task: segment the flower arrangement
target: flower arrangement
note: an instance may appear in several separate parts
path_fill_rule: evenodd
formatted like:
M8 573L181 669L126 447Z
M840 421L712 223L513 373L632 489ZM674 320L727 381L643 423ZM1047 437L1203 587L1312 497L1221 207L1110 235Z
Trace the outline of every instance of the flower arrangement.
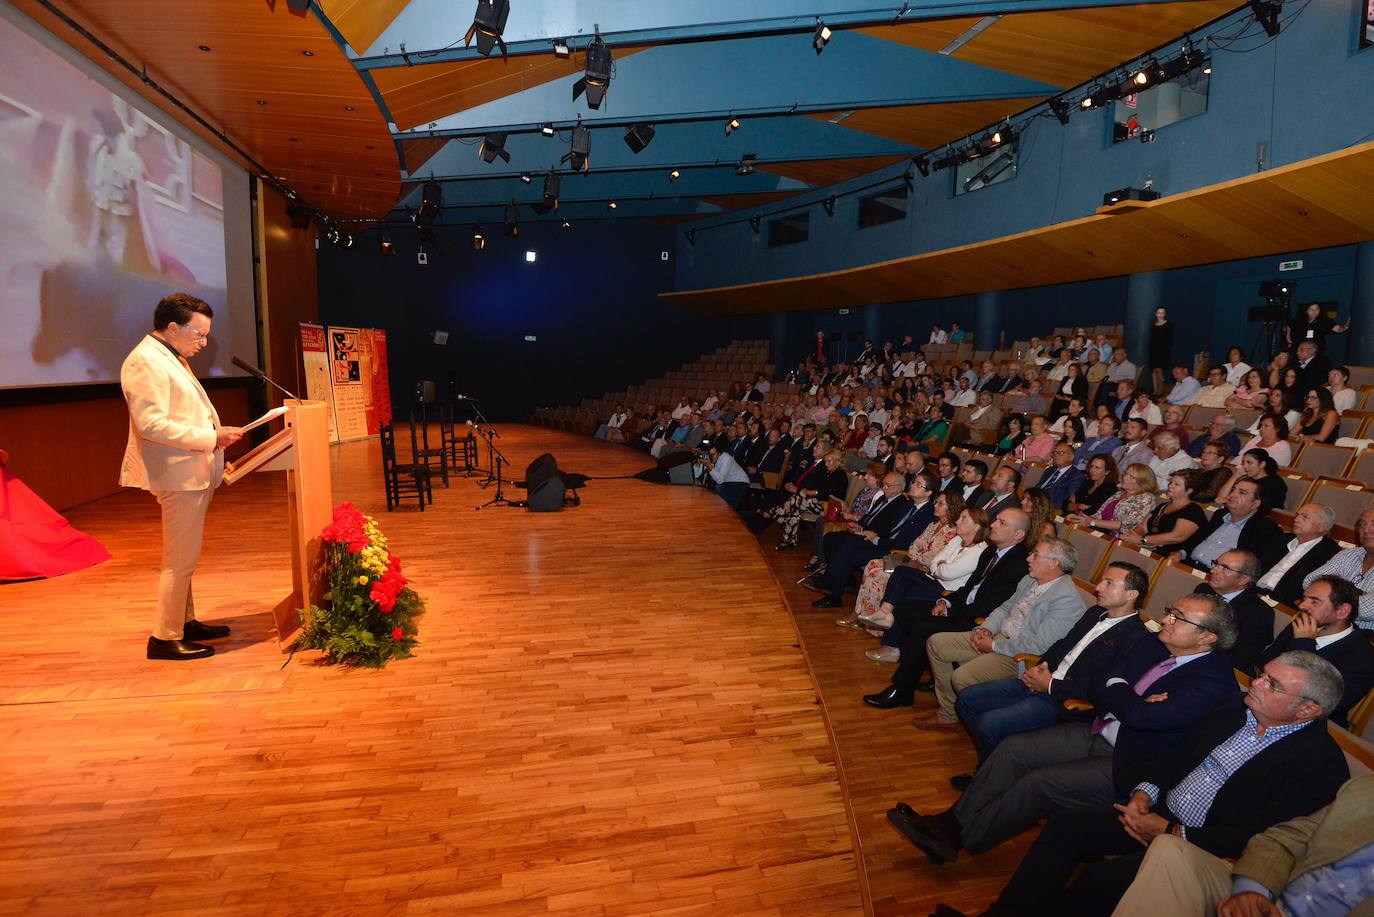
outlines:
M323 608L313 605L301 612L303 629L297 647L320 649L336 662L379 669L392 659L409 657L417 642L415 618L425 610L421 599L407 584L398 559L388 551L388 543L373 518L361 512L349 501L334 508L332 521L322 532L330 585Z

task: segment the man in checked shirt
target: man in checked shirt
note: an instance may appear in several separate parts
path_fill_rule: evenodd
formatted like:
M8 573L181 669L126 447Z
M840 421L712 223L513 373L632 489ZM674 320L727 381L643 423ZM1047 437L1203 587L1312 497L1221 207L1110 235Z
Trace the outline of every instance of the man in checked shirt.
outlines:
M1338 670L1312 652L1296 651L1276 656L1252 682L1242 704L1227 704L1210 714L1179 749L1138 767L1131 777L1134 788L1125 804L1065 810L1051 817L1004 890L982 917L1048 914L1108 917L1131 883L1152 839L1164 833L1175 835L1220 858L1238 858L1251 837L1280 822L1311 813L1330 803L1350 774L1343 753L1326 728L1326 716L1338 704L1344 688ZM1110 858L1089 867L1070 885L1075 869L1088 858L1104 855ZM959 912L940 904L936 917L951 917Z

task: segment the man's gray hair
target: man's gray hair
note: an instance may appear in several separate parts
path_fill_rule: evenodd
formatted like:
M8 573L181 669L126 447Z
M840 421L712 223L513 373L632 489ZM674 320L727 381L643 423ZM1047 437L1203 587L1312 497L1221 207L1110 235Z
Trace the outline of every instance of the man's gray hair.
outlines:
M1180 442L1176 434L1166 431L1155 434L1155 442L1157 446L1166 449L1171 449L1177 452L1180 447Z
M1234 610L1224 598L1216 594L1200 593L1191 593L1182 597L1177 601L1188 600L1197 601L1207 605L1205 626L1216 635L1215 649L1228 652L1235 644L1239 635L1239 624Z
M1313 503L1308 505L1313 507L1318 512L1321 522L1323 534L1327 533L1333 528L1336 520L1336 515L1334 509L1328 506Z
M1332 664L1313 652L1302 650L1293 650L1281 654L1272 661L1304 670L1307 682L1298 694L1318 705L1322 710L1323 716L1329 716L1336 708L1344 695L1344 682L1340 671Z
M1066 574L1072 573L1078 562L1078 552L1072 545L1059 539L1045 538L1038 543L1037 549L1058 563L1062 572Z
M1236 426L1236 420L1231 414L1219 414L1214 419L1224 425L1228 430L1234 430Z

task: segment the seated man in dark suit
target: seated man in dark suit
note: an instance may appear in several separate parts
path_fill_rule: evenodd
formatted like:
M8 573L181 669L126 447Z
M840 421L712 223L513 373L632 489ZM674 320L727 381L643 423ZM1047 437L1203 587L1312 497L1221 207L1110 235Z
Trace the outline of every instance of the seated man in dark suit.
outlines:
M894 630L900 633L900 661L887 690L863 697L865 704L882 709L912 706L918 686L934 690L933 682L919 684L929 665L926 643L931 634L948 631L966 631L974 627L977 618L985 617L1011 597L1028 571L1026 540L1030 526L1029 516L1019 509L1005 511L989 525L988 546L981 554L976 568L961 588L944 597L929 593L929 578L908 567L900 567L892 574L883 601L893 604Z
M1374 688L1374 651L1364 633L1352 625L1359 606L1360 591L1348 581L1332 574L1315 578L1307 588L1299 606L1300 612L1263 652L1254 668L1256 673L1280 654L1295 650L1314 652L1332 664L1342 675L1345 687L1341 700L1329 715L1330 720L1345 728L1349 710Z
M1076 493L1086 479L1086 473L1074 466L1075 450L1070 444L1061 442L1055 446L1051 455L1052 466L1046 470L1038 485L1049 497L1052 505L1055 509L1062 510L1070 496Z
M1124 804L1097 804L1065 810L1053 815L996 901L982 917L1043 914L1108 917L1133 880L1151 841L1162 834L1174 834L1218 857L1239 857L1250 838L1278 823L1313 813L1331 802L1350 775L1344 754L1326 728L1326 718L1342 694L1341 676L1328 662L1301 650L1280 655L1251 684L1243 704L1227 703L1205 718L1177 749L1127 773L1129 797ZM1114 857L1089 867L1069 886L1074 873L1086 859L1104 855ZM941 904L935 914L956 916L958 912Z
M794 441L790 447L791 459L791 466L795 466L811 459L816 441L816 424L808 422L803 426L799 425L793 427Z
M786 447L781 443L781 433L776 430L770 430L767 435L764 448L758 453L755 464L745 468L752 482L760 485L763 481L762 474L767 473L779 473L782 469L783 462L787 455Z
M1308 905L1319 905L1321 914L1368 915L1368 885L1347 882L1353 870L1369 866L1374 847L1374 774L1353 775L1341 788L1330 805L1314 813L1277 824L1251 838L1234 865L1177 836L1161 834L1153 839L1133 882L1113 912L1113 917L1156 917L1163 914L1218 914L1222 917L1311 914Z
M1267 556L1275 543L1282 539L1282 531L1263 512L1259 483L1249 478L1241 478L1233 486L1226 500L1224 509L1218 509L1207 522L1175 551L1169 555L1170 559L1186 561L1199 569L1208 569L1224 552L1237 549L1248 551L1258 557Z
M1020 678L971 685L959 693L954 707L976 743L980 760L985 760L1004 737L1051 726L1059 719L1061 700L1087 697L1091 681L1102 672L1118 667L1135 641L1149 633L1138 613L1147 598L1148 578L1138 566L1123 562L1110 563L1095 588L1097 604L1087 609L1080 621L1042 656L1038 664L1027 669Z
M933 503L934 477L926 473L918 474L912 486L910 499L904 495L905 477L899 472L889 472L883 479L883 496L874 501L873 507L860 521L848 524L849 531L826 534L823 544L827 572L813 583L808 580L807 585L825 594L813 603L814 608L837 608L854 574L870 560L882 557L892 550L904 550L934 519Z
M1303 584L1307 576L1329 561L1340 549L1339 544L1328 535L1335 522L1335 515L1331 508L1317 504L1305 504L1297 509L1291 526L1293 538L1287 541L1276 539L1268 556L1260 560L1266 572L1256 581L1256 588L1290 607L1296 607L1303 595Z
M982 459L969 459L959 471L960 491L966 505L971 507L982 508L990 497L990 493L985 486L985 481L988 471L988 465Z
M1021 474L1015 467L1003 466L996 469L989 478L990 491L988 497L980 506L987 512L990 521L994 521L1001 512L1011 509L1019 509L1021 505L1018 489L1021 482Z
M1158 640L1138 640L1120 667L1093 684L1089 697L1097 714L1093 721L1067 720L1050 727L1006 737L980 767L968 789L950 811L924 818L902 803L888 813L889 820L936 864L956 859L960 847L977 854L1029 828L1046 815L1091 803L1107 806L1116 798L1125 767L1178 747L1201 717L1237 691L1231 664L1225 652L1237 636L1234 616L1226 602L1214 596L1184 595L1166 615Z
M655 423L647 428L630 443L632 447L644 452L650 452L654 443L658 439L667 439L678 426L677 421L672 419L666 410L659 409Z
M1261 597L1253 585L1259 571L1259 560L1250 552L1237 550L1223 553L1207 572L1206 582L1196 587L1194 593L1220 595L1231 605L1239 626L1239 636L1230 651L1233 667L1248 672L1265 647L1271 642L1274 631L1274 611Z

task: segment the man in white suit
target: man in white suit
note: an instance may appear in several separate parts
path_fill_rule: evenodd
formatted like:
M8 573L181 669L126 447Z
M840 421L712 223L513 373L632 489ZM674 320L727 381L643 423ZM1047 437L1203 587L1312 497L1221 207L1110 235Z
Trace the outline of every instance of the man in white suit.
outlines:
M154 330L135 347L122 365L121 384L130 412L130 432L119 484L149 490L158 500L162 512L163 551L158 592L158 617L147 647L147 658L177 660L213 656L213 647L197 642L229 636L228 627L208 625L196 620L191 589L192 576L199 560L205 518L213 492L223 479L223 448L241 438L240 429L221 426L215 408L186 361L207 346L213 314L209 305L187 294L175 293L161 299L154 313Z

